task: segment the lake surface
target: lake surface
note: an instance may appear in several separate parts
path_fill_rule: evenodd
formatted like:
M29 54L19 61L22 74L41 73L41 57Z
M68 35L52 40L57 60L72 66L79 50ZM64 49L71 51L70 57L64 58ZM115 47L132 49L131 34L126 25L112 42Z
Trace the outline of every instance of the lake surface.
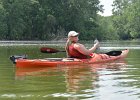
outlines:
M17 69L8 58L12 55L20 55L24 54L28 55L28 58L35 59L33 58L61 57L65 57L65 53L47 54L39 52L40 47L46 46L56 48L63 51L64 42L34 41L0 41L0 100L58 100L114 100L140 100L140 41L117 41L101 42L101 47L99 52L105 52L113 50L130 49L128 57L124 60L118 61L120 62L101 64L85 65L77 66L79 65L69 66L59 66L51 68L35 68ZM84 43L88 48L92 46L91 42Z

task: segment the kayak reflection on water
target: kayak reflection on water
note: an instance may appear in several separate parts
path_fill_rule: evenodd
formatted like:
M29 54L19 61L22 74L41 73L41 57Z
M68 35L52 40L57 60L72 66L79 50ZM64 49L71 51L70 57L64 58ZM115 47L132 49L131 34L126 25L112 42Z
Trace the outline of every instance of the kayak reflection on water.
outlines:
M71 66L63 65L65 66L59 65L61 66L53 67L31 68L17 68L16 71L16 79L19 80L26 80L25 76L26 77L29 76L38 77L36 76L43 77L49 77L58 76L59 79L60 75L59 73L61 73L65 80L67 92L80 92L82 90L90 88L97 88L97 86L93 84L94 82L99 81L100 74L99 76L98 72L99 70L108 69L112 69L110 70L117 71L122 70L125 66L126 64L124 60L121 60L116 63L115 62L111 63L92 64L88 65L89 64L81 65L75 65ZM87 84L83 86L82 84ZM60 82L59 80L58 82Z

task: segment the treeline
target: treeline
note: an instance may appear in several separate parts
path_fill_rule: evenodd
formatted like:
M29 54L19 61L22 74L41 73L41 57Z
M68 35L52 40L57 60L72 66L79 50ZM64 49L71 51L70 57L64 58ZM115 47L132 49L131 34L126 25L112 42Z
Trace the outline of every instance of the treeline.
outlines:
M68 32L72 30L74 30L78 32L80 32L80 38L84 40L93 40L97 38L101 40L106 39L124 39L139 38L140 36L140 24L139 26L140 18L140 13L139 0L115 0L113 6L114 7L113 11L113 15L109 17L105 17L98 15L98 12L102 12L103 10L102 8L103 6L99 4L99 0L0 0L0 40L51 40L64 38L66 37Z

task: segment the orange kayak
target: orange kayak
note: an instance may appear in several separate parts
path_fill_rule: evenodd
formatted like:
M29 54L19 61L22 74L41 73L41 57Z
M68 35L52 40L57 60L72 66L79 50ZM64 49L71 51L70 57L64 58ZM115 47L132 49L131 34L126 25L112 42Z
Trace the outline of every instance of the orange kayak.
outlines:
M52 58L36 59L27 59L24 55L24 57L17 56L19 57L11 56L10 58L13 62L14 63L16 64L16 67L35 67L33 68L38 67L55 67L61 65L73 65L88 64L95 64L104 63L111 62L121 59L125 58L128 55L129 51L130 50L122 50L122 53L120 55L116 56L111 56L108 58L104 58L104 59L99 55L101 54L94 54L94 57L88 59L84 59L70 58Z

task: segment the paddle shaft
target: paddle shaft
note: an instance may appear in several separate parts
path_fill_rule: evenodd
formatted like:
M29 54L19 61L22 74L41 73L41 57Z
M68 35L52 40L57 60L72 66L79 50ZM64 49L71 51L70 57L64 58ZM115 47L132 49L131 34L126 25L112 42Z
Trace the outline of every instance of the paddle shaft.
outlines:
M54 53L63 52L67 52L63 50L58 50L53 48L43 47L39 50L43 53ZM111 51L109 52L104 53L102 54L106 54L110 56L117 56L121 54L123 52L121 51Z

